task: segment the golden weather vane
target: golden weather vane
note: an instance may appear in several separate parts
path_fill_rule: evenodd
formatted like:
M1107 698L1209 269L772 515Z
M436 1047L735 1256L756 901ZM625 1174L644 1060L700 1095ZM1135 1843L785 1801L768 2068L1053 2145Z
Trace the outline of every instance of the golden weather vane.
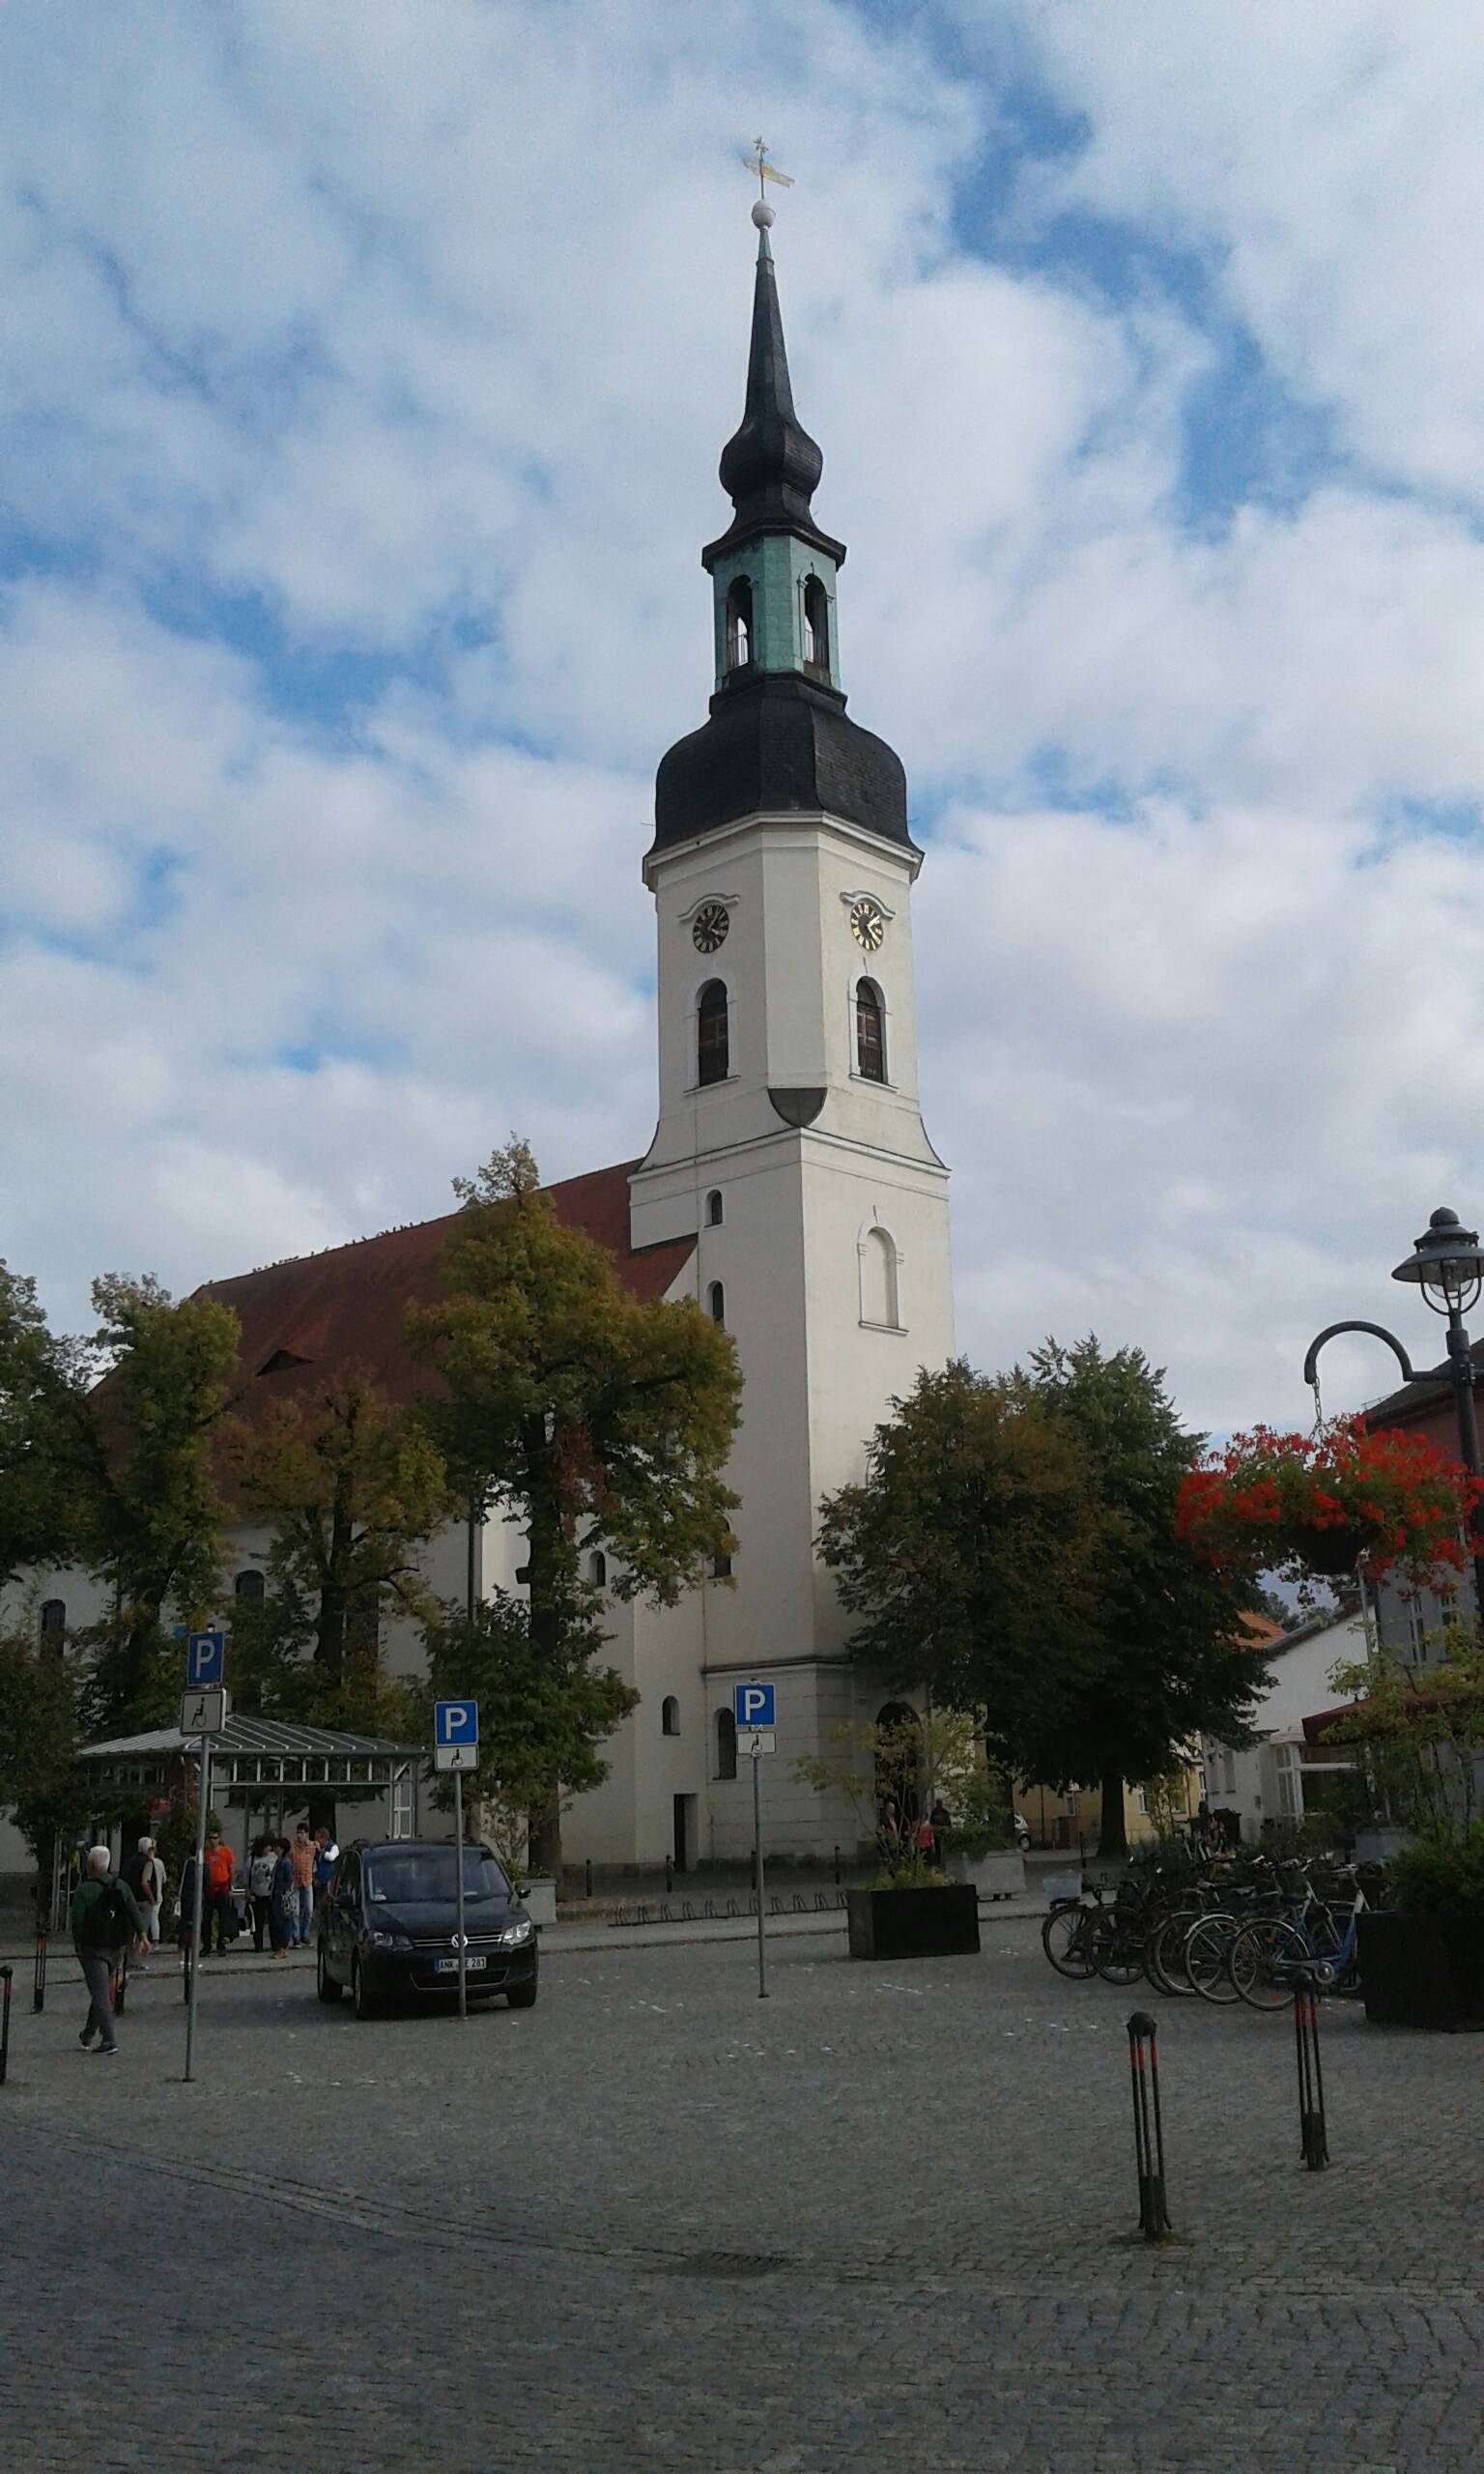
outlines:
M754 151L740 158L744 166L757 177L759 184L759 200L766 200L766 184L770 181L781 187L794 186L793 178L778 170L768 158L768 151L764 140L760 135L754 141Z

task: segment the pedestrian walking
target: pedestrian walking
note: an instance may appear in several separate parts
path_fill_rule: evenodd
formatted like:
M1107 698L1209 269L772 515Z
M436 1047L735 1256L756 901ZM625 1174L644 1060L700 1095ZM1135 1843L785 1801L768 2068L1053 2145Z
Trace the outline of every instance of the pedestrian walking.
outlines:
M291 1854L296 1893L296 1922L295 1941L301 1945L307 1945L312 1937L314 1895L314 1868L315 1847L306 1822L298 1825Z
M117 2037L111 1987L130 1942L140 1954L149 1946L144 1916L130 1888L112 1871L110 1851L103 1845L89 1850L82 1879L71 1901L69 1918L74 1948L89 1996L88 2013L78 2040L84 2050L91 2050L96 2035L102 2055L117 2053Z
M254 1841L248 1870L248 1890L251 1906L255 1950L261 1953L271 1930L273 1880L278 1858L279 1842L269 1834L262 1834Z
M226 1955L234 1924L231 1895L234 1867L231 1852L223 1843L219 1829L209 1828L206 1836L201 1943L202 1956L211 1955L214 1924L216 1928L216 1955Z
M165 1886L165 1872L152 1837L144 1836L138 1840L135 1854L124 1870L122 1878L132 1893L143 1916L149 1944L153 1947L160 1942L160 1921ZM147 1971L145 1962L140 1961L140 1972Z
M298 1921L298 1894L292 1855L288 1839L280 1837L275 1841L276 1855L272 1883L270 1932L274 1956L283 1956L293 1944Z

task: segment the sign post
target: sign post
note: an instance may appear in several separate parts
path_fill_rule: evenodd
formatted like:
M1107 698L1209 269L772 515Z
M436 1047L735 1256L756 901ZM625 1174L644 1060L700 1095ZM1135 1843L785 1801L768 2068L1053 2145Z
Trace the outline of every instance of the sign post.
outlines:
M227 1698L223 1683L224 1635L218 1628L191 1634L187 1641L186 1688L182 1704L180 1725L182 1735L199 1735L198 1804L195 1842L193 1913L187 1953L187 2014L184 2081L192 2083L204 1899L204 1846L211 1775L212 1740L225 1725Z
M758 1999L768 1999L766 1979L765 1891L761 1817L760 1760L776 1753L775 1712L775 1686L754 1683L733 1686L734 1717L738 1733L749 1738L746 1747L752 1764L755 1843L754 1856L757 1922Z
M453 1772L454 1782L459 2017L467 2021L467 1937L465 1927L464 1835L462 1778L465 1770L478 1767L478 1720L477 1702L437 1701L434 1706L435 1731L434 1769Z

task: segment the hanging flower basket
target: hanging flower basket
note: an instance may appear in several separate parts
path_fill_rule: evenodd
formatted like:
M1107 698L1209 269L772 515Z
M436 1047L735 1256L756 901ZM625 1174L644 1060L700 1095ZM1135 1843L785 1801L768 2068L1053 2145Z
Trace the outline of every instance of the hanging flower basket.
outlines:
M1484 1486L1424 1437L1398 1429L1369 1430L1361 1418L1323 1426L1312 1435L1280 1435L1263 1426L1233 1438L1229 1447L1188 1473L1177 1503L1177 1530L1210 1562L1237 1581L1272 1569L1299 1580L1353 1575L1362 1554L1371 1578L1395 1570L1413 1586L1450 1591L1466 1564L1470 1515Z

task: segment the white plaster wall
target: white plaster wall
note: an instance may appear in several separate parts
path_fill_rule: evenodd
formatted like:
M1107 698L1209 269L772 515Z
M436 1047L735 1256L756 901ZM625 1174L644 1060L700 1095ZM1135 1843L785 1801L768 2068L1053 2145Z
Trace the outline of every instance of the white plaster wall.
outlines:
M1275 1682L1259 1703L1253 1718L1262 1738L1256 1745L1233 1751L1212 1736L1201 1739L1209 1802L1213 1807L1232 1807L1241 1814L1243 1839L1258 1840L1264 1820L1283 1818L1277 1799L1273 1744L1303 1742L1303 1720L1336 1705L1339 1697L1329 1682L1329 1670L1339 1661L1357 1660L1366 1654L1365 1626L1358 1614L1335 1622L1285 1649L1275 1643L1268 1658Z

